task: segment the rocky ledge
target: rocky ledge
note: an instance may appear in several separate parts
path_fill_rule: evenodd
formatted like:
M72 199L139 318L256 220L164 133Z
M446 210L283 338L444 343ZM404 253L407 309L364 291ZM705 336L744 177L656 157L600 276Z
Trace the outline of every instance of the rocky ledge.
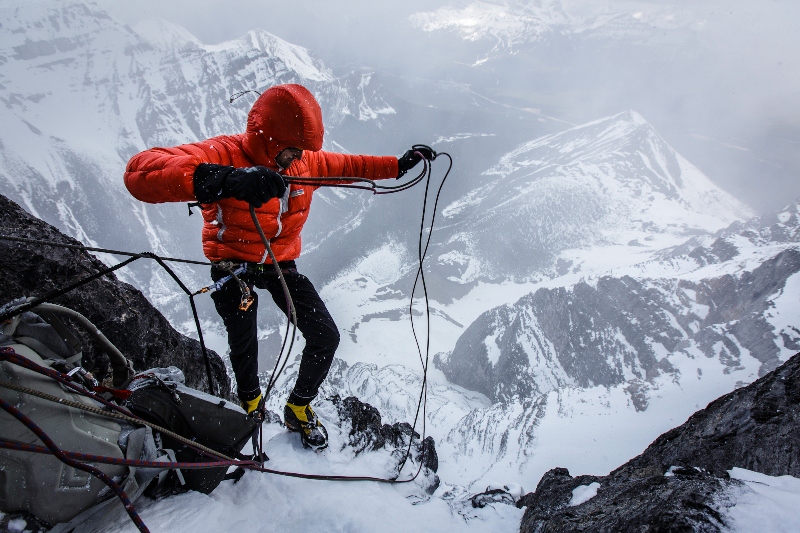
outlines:
M140 291L118 279L110 273L51 301L81 313L95 324L139 370L156 367L177 366L185 372L187 385L208 392L205 364L198 341L189 338L174 330L164 316L152 306ZM86 251L37 244L30 244L0 239L0 305L21 297L39 297L96 273L108 266ZM29 214L13 202L0 194L0 225L4 236L74 245L82 244L65 235L52 226ZM82 340L84 367L102 381L110 372L107 356L80 329L74 328ZM209 351L217 396L230 397L230 385L223 361L215 352Z
M349 429L347 445L353 448L355 455L370 451L382 449L389 450L399 465L409 459L418 465L421 476L420 484L430 496L440 486L440 480L437 474L438 468L438 456L433 438L428 436L421 440L419 435L408 422L395 423L391 425L382 423L382 417L377 408L352 396L342 399L338 396L333 396L330 400L337 410L342 427Z
M773 476L788 475L800 477L800 353L777 369L748 386L721 397L693 415L684 424L661 435L640 455L604 477L584 476L572 477L566 468L555 468L545 474L536 489L519 500L516 506L526 508L520 529L521 533L592 532L635 531L644 533L674 531L699 532L718 532L727 530L726 509L729 504L728 490L742 483L728 477L728 470L738 467Z

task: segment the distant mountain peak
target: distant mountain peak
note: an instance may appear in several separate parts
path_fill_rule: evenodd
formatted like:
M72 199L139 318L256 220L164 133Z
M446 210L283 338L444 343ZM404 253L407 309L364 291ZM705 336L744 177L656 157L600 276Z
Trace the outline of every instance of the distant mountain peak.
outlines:
M551 162L562 164L567 161L574 161L595 154L600 154L622 149L627 145L631 145L640 140L653 136L660 138L654 129L641 114L633 110L630 110L579 125L565 131L538 138L523 144L502 157L499 164L486 171L486 175L507 176L522 167L535 163L544 163L546 159L521 158L522 155L543 148L558 148L550 151L552 157L557 158ZM670 151L673 150L664 143L664 147Z
M626 190L634 197L641 197L647 202L653 202L652 193L659 193L665 197L678 202L701 214L713 215L724 224L754 216L751 209L719 188L700 171L676 152L644 117L633 109L577 126L563 132L542 137L524 144L501 158L499 164L486 171L486 175L497 175L505 179L537 179L538 175L551 175L555 172L582 173L623 185L619 192ZM720 225L706 231L722 229Z
M206 44L202 46L203 50L208 53L217 53L231 55L244 55L244 50L261 52L268 58L282 61L287 73L292 72L308 81L317 82L332 82L335 78L331 70L324 66L321 60L315 58L309 50L301 46L290 43L263 29L254 29L249 31L242 37L216 44ZM230 57L231 61L235 57Z
M752 217L751 209L721 189L673 149L637 111L630 110L529 141L501 157L498 163L486 171L480 186L448 205L443 211L444 217L452 220L451 235L441 248L443 258L450 257L458 245L459 250L486 263L477 268L470 262L471 279L482 276L507 276L510 271L524 276L552 267L558 255L567 250L589 249L595 246L634 246L642 240L650 243L657 237L676 244L693 235L710 235L736 221ZM462 272L452 278L466 281Z
M633 109L629 109L629 110L621 112L617 114L602 118L576 127L575 129L588 128L598 124L620 122L625 122L635 126L647 126L653 128L646 119L638 112Z
M201 41L194 36L191 32L182 26L163 19L148 19L136 23L133 27L134 31L143 39L157 49L166 50L189 47L192 48L198 48L202 46Z

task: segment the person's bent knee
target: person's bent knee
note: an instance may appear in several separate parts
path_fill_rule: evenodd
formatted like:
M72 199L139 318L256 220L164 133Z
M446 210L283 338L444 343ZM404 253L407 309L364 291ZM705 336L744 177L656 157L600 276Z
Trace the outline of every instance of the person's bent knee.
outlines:
M319 327L317 339L310 341L313 343L323 347L327 350L335 351L340 344L341 336L339 331L335 324L331 323L324 326L320 328ZM311 339L307 339L308 342Z
M330 344L335 352L336 348L337 349L340 343L341 337L339 330L335 328L332 330Z

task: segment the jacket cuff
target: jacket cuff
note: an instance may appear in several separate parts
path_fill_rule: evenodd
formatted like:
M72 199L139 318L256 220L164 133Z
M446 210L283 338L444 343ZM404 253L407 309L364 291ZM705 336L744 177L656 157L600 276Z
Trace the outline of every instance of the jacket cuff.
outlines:
M226 166L206 163L202 163L194 170L193 179L194 195L199 203L204 204L212 203L226 197L223 191L226 179L236 168L232 166Z

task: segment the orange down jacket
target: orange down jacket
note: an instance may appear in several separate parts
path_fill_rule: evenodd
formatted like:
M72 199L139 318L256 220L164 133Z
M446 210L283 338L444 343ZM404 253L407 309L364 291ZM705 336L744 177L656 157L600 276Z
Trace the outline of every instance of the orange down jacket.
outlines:
M260 96L249 113L246 132L242 134L219 136L200 142L169 148L153 148L140 153L129 160L124 177L125 186L136 199L150 203L196 201L193 190L193 174L199 164L208 163L238 167L264 166L280 171L274 159L283 148L292 147L303 149L303 156L282 173L288 176L313 177L360 177L376 180L396 177L398 173L397 158L332 153L321 151L324 130L320 106L312 94L302 86L291 84L272 87ZM248 203L231 198L202 206L204 224L202 235L204 252L209 261L227 260L270 262L250 215ZM259 222L268 238L278 261L296 259L301 253L301 230L307 218L315 186L291 184L283 198L271 199L256 210Z

